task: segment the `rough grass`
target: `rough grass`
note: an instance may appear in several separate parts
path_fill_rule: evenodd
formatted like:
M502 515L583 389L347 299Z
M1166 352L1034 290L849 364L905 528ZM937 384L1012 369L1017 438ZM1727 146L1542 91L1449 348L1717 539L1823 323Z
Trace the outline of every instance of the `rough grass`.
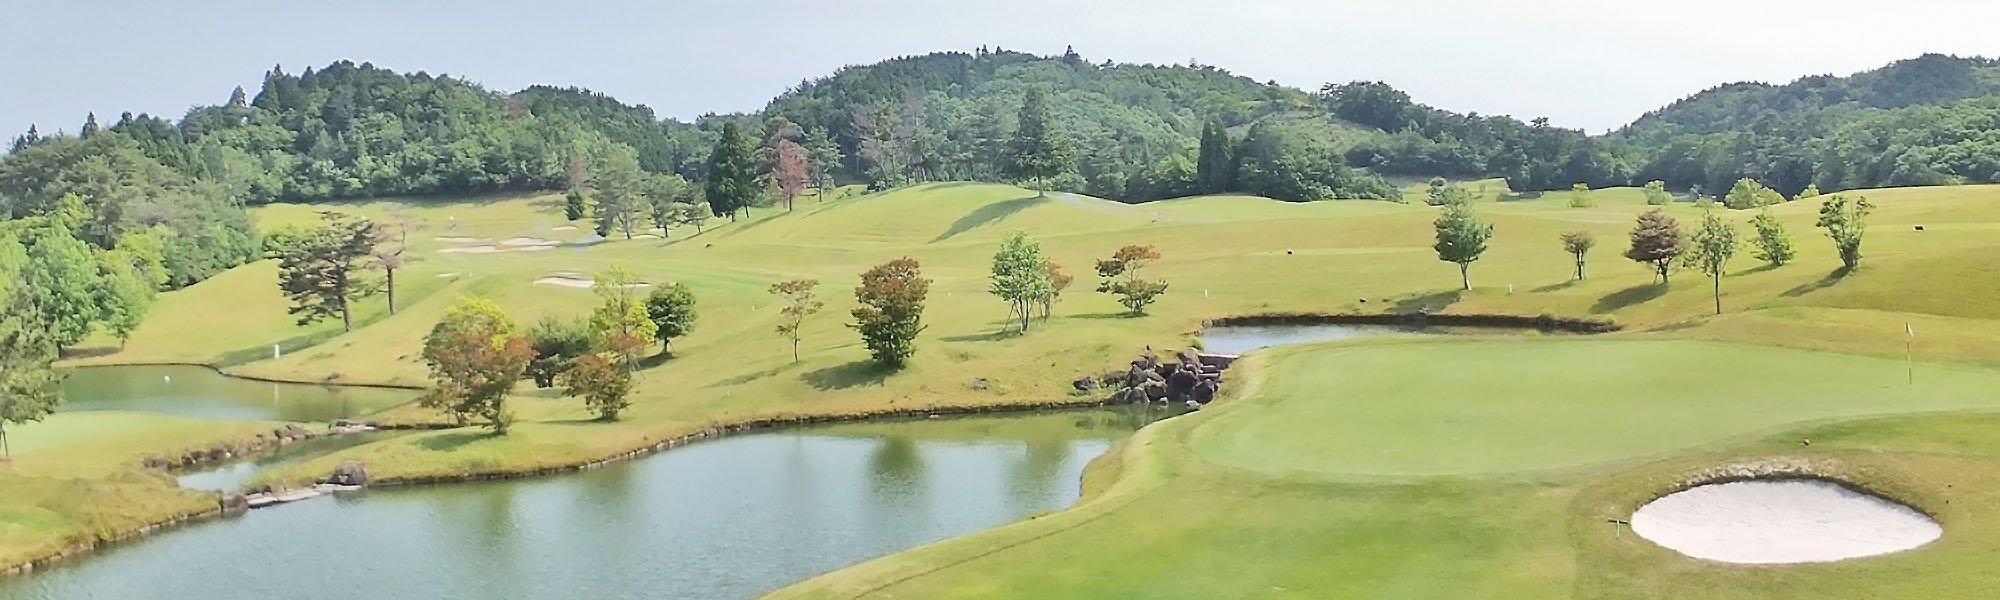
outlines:
M583 239L590 223L564 223L559 194L261 208L263 227L307 221L322 208L381 215L399 205L427 226L415 235L417 262L399 274L401 313L388 317L381 296L361 302L356 332L343 333L332 322L299 328L286 313L270 263L250 265L162 298L153 315L123 350L101 338L78 354L77 363L201 362L235 373L287 380L422 385L426 374L417 356L423 335L455 296L475 293L493 298L525 325L544 314L583 315L595 301L588 290L534 284L549 273L626 266L648 282L686 282L700 298L700 324L667 354L647 360L633 407L619 423L596 423L578 401L524 387L508 404L522 421L503 439L476 429L433 431L374 442L269 473L282 482L317 477L343 458L365 459L376 476L419 477L480 472L522 472L589 461L725 422L793 415L852 415L943 406L1019 405L1070 400L1068 380L1119 365L1138 349L1184 347L1202 319L1243 313L1436 311L1610 318L1629 326L1629 337L1724 340L1866 355L1900 356L1905 322L1919 329L1914 354L1921 359L2000 365L2000 277L1989 260L2000 248L2000 188L1988 186L1866 192L1878 204L1861 269L1841 274L1830 242L1811 226L1818 203L1798 202L1774 208L1798 242L1797 263L1762 269L1744 251L1725 280L1727 315L1713 317L1708 283L1692 272L1677 272L1672 286L1655 286L1650 272L1619 256L1634 216L1646 209L1635 190L1599 190L1595 208L1570 208L1562 194L1492 196L1476 206L1497 228L1491 251L1471 269L1474 290L1459 292L1457 266L1437 261L1430 247L1436 208L1362 200L1298 204L1236 196L1201 197L1135 205L986 184L947 183L799 204L792 213L764 208L739 223L717 218L705 232L678 227L669 236L529 252L446 254L438 237ZM934 282L917 353L908 368L892 373L872 367L847 322L857 272L904 254L918 258ZM1048 320L1026 336L1006 333L1006 306L986 292L991 253L1005 234L1027 230L1077 279ZM1165 257L1146 271L1173 284L1148 317L1130 319L1110 297L1095 293L1090 263L1130 243L1155 244ZM780 309L765 288L793 277L818 277L827 309L807 321L800 362L773 330ZM1573 283L1557 235L1571 229L1591 230L1599 239L1587 279ZM1324 492L1229 500L1277 515L1296 513ZM435 422L438 416L408 407L386 417L401 422ZM1428 577L1406 582L1415 593L1460 584ZM1684 202L1666 209L1692 226L1700 212ZM1670 451L1678 439L1629 451ZM151 485L160 498L183 497L168 486ZM1405 370L1429 378L1443 364ZM1152 458L1126 449L1128 463ZM283 345L285 356L271 360L271 345ZM1507 493L1545 494L1533 485ZM1747 224L1750 212L1728 215Z

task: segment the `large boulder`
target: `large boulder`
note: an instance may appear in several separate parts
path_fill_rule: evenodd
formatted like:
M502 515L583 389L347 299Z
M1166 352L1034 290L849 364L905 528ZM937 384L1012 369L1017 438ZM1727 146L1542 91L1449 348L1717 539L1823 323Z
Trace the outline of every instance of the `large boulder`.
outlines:
M231 493L221 495L218 501L220 508L226 512L240 512L248 509L249 505L247 497L243 494Z
M1085 375L1072 381L1073 388L1080 392L1088 393L1097 389L1098 385L1097 381L1093 377Z
M1162 401L1166 399L1167 395L1167 387L1165 383L1156 381L1150 381L1143 386L1144 394L1148 401Z
M1196 402L1202 404L1206 404L1213 401L1219 389L1219 384L1212 380L1204 380L1195 385L1191 393L1191 399Z
M1200 381L1198 376L1190 371L1182 370L1175 372L1168 377L1167 384L1169 397L1177 400L1186 399Z
M1239 355L1229 354L1204 353L1197 356L1200 363L1205 366L1215 367L1219 369L1225 369L1232 365L1239 357Z
M327 483L346 486L363 486L370 482L362 461L348 460L339 465L325 481Z

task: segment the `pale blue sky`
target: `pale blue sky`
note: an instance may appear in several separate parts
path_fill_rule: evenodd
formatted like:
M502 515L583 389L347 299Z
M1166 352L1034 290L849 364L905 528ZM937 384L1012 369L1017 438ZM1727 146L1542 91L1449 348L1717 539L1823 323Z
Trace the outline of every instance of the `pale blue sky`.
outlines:
M254 91L262 73L276 62L293 72L344 58L394 68L460 75L509 92L536 83L586 86L676 117L756 109L788 86L846 65L938 50L969 50L983 44L1053 55L1070 43L1091 60L1213 64L1256 78L1312 89L1324 82L1379 78L1411 92L1420 101L1452 110L1550 117L1558 124L1600 132L1683 96L1724 81L1792 79L1805 74L1852 72L1925 52L2000 55L2000 3L1983 0L1685 0L1676 2L1409 0L1282 2L1270 0L990 0L970 3L935 0L617 2L500 0L203 1L0 0L0 133L9 138L33 121L45 131L75 130L88 110L109 121L123 110L178 116L193 104L222 102L233 85Z

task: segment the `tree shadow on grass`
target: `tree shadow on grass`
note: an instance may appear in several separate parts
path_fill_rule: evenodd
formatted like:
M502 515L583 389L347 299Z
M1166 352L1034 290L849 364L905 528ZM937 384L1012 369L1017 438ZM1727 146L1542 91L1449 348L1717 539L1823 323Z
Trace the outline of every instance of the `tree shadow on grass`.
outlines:
M1446 308L1460 300L1462 295L1462 290L1433 293L1408 297L1397 301L1393 306L1394 312L1398 313L1433 312Z
M778 367L741 375L717 382L708 388L726 387L744 384L761 379L777 375L798 366L798 363L790 363Z
M1099 320L1136 318L1142 315L1136 315L1129 311L1117 311L1119 312L1096 313L1092 313L1069 315L1064 318Z
M1010 328L997 331L979 334L970 334L940 338L942 342L986 342L1002 340L1017 336L1018 332Z
M1029 196L985 205L961 217L946 231L930 241L934 243L939 242L984 225L999 221L1013 214L1038 204L1047 202L1048 198Z
M493 437L492 433L488 430L482 429L473 429L469 428L431 436L424 439L417 444L427 450L438 451L451 451L472 443Z
M92 346L88 347L73 347L60 350L59 357L65 359L78 359L100 357L115 354L121 350L115 346Z
M1639 304L1655 299L1665 294L1669 288L1664 284L1645 284L1614 292L1602 297L1591 307L1591 312L1595 314L1603 314Z
M864 360L837 366L819 369L802 374L801 380L817 389L824 390L848 389L856 387L880 385L888 376L896 372L895 368L883 366L872 361Z
M1542 293L1558 291L1573 287L1582 281L1574 278L1560 283L1546 285L1534 288L1529 291L1533 293Z
M1833 286L1841 281L1853 271L1844 266L1831 272L1823 278L1797 286L1780 294L1785 297L1798 297Z

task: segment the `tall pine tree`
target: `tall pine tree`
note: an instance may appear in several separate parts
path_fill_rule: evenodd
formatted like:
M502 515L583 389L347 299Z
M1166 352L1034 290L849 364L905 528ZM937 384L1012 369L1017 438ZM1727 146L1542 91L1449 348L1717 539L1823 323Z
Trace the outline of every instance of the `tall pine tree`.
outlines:
M755 160L755 145L735 121L725 123L719 139L714 146L709 163L709 178L706 184L706 196L715 215L727 214L735 221L739 210L747 209L760 190L758 183L760 173Z
M1048 180L1072 171L1076 162L1076 151L1070 140L1056 125L1047 103L1046 93L1038 88L1029 90L1024 98L1015 135L1007 150L1009 174L1021 179L1035 181L1038 197L1044 196Z
M1200 143L1196 176L1199 192L1203 194L1217 194L1229 191L1231 169L1229 141L1228 133L1220 121L1211 121L1204 126Z

